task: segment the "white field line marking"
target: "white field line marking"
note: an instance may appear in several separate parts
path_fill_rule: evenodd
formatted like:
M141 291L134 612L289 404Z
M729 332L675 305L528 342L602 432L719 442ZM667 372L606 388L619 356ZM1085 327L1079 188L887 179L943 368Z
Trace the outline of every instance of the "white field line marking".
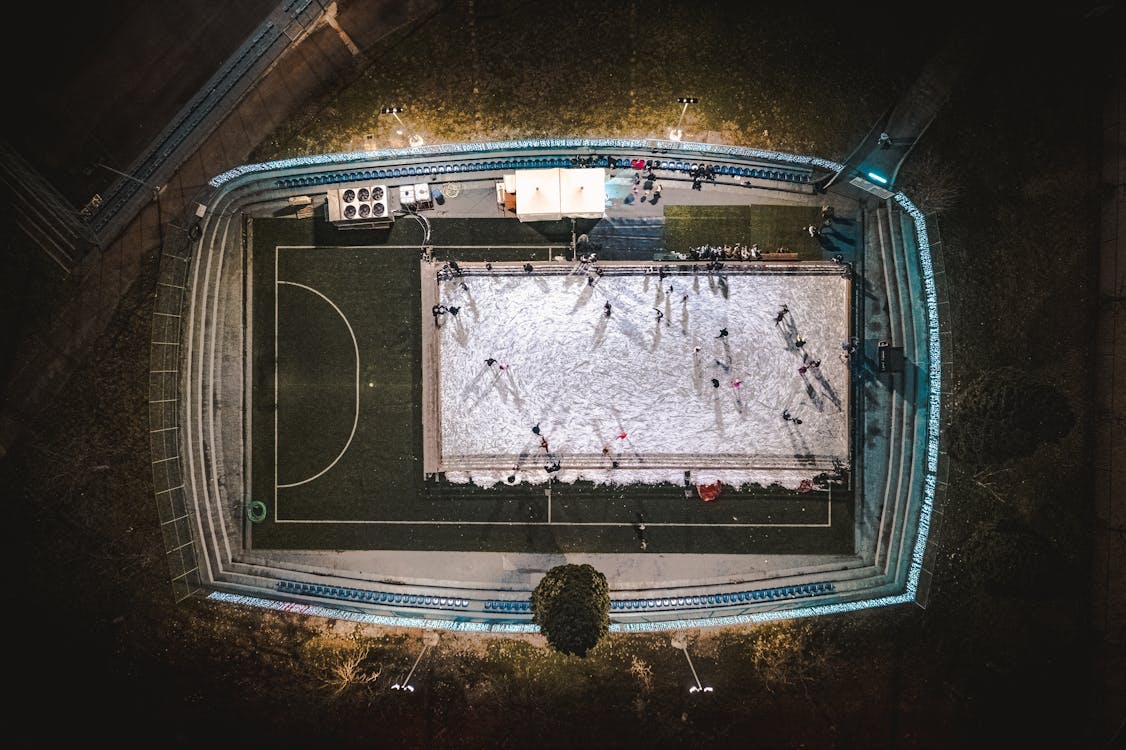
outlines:
M312 481L329 471L343 456L349 448L357 429L358 423L360 388L360 360L357 339L348 319L336 304L321 292L308 286L295 282L277 280L277 284L299 287L319 296L333 308L345 323L353 343L355 364L355 397L354 420L348 440L336 458L327 466L316 474L298 482L282 484L277 484L275 479L276 488L295 487ZM275 317L275 410L276 403L277 375L276 371L277 351L276 341L277 321ZM275 437L275 475L276 473L276 458L277 442ZM275 432L276 430L276 415L275 417Z

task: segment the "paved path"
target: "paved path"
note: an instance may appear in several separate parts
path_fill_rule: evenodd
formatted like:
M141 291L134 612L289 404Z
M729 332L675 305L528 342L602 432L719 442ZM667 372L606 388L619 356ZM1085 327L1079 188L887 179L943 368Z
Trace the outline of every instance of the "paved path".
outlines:
M892 190L900 167L946 102L952 89L962 72L972 61L980 43L979 38L980 32L967 31L953 37L952 41L930 60L914 83L877 123L845 161L845 168L836 179L850 179L854 175L867 176L872 173L884 177L887 183L879 183L888 190Z
M213 176L246 161L252 149L262 142L276 127L351 65L355 57L334 26L324 24L281 55L276 64L200 144L176 166L159 198L150 199L114 241L102 249L89 253L74 273L73 297L62 309L45 345L33 357L18 351L0 411L0 458L65 382L77 363L84 359L131 290L142 298L150 290L132 290L142 273L151 272L160 253L165 232L185 231L197 203L211 191L207 181ZM358 46L369 46L398 28L414 23L442 4L441 0L417 0L409 4L383 0L354 4L341 12L337 23ZM136 148L138 144L124 141L117 145L123 152ZM191 70L193 58L184 51L181 64ZM132 33L142 37L145 30L133 29ZM208 66L204 80L214 68Z

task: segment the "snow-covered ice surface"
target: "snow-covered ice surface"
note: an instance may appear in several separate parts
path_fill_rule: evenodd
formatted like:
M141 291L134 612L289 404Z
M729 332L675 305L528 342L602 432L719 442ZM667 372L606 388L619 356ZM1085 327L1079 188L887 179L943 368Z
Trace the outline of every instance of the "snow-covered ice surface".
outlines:
M557 480L621 484L670 482L682 485L689 470L692 484L719 481L732 485L777 483L790 487L848 458L848 370L840 345L848 340L848 280L837 273L750 272L753 267L730 264L722 270L661 277L650 268L605 266L601 279L554 262L531 273L473 273L437 282L439 302L459 312L439 316L439 367L441 468L448 480L489 486L498 482L547 482L552 475L544 468L558 461ZM802 375L798 367L815 359L822 363ZM779 324L775 319L783 304L790 310ZM784 409L803 423L784 420Z

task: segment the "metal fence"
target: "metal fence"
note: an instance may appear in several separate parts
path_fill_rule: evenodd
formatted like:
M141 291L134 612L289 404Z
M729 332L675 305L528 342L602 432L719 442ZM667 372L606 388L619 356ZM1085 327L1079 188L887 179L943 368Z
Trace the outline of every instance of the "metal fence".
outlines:
M149 415L153 481L156 504L173 591L177 602L202 592L193 521L189 513L182 453L182 431L180 402L183 384L181 376L181 340L186 300L185 293L191 262L192 241L188 232L171 223L165 233L156 286L151 340L149 386Z

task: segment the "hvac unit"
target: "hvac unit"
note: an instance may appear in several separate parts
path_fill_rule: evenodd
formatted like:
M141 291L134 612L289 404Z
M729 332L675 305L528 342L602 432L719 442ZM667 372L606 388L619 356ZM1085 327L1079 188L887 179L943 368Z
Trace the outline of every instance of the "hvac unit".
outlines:
M401 207L405 209L413 209L415 206L415 194L413 185L403 185L399 187L399 202Z
M389 223L393 221L388 203L387 185L354 185L335 189L329 193L328 209L329 221L347 224L355 223L372 224Z

